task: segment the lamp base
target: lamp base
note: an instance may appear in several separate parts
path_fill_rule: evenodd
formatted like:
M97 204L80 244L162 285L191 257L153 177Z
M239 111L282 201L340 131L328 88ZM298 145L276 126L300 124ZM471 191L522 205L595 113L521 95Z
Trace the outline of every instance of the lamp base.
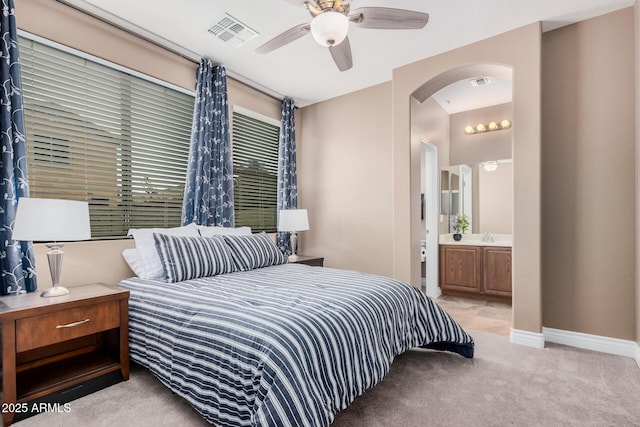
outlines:
M292 231L291 233L290 231L290 248L292 253L289 257L289 260L296 260L298 257L297 253L298 249L298 236L296 231Z
M48 261L52 280L52 287L45 290L41 293L41 297L52 297L68 295L70 293L68 289L59 285L62 266L63 254L64 254L62 250L63 244L55 242L46 245L51 250L47 252Z
M50 288L44 290L40 295L42 297L54 297L67 295L71 292L68 289L62 286L57 285Z

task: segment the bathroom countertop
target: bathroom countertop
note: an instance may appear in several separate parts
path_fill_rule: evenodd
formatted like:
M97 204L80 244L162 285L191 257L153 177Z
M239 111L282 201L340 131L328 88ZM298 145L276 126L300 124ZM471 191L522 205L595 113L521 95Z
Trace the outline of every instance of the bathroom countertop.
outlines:
M484 234L463 234L461 241L454 241L452 234L439 234L439 244L444 245L489 246L506 247L512 247L512 235L508 234L497 234L493 235L493 241L482 241Z

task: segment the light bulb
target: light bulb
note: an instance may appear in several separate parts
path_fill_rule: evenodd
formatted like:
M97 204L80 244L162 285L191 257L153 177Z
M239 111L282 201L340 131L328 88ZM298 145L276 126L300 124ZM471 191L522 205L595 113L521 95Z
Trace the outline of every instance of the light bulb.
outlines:
M484 124L479 124L476 126L476 130L479 132L483 132L487 129L486 128Z
M505 119L505 120L502 121L501 124L502 129L507 129L511 127L511 123L510 121Z
M468 135L470 135L474 133L475 131L473 127L471 126L466 126L465 129L465 133Z

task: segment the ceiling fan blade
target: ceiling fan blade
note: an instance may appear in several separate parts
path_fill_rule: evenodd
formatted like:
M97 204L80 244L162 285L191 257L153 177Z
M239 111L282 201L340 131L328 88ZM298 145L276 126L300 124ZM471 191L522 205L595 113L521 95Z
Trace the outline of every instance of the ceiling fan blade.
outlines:
M308 23L304 23L289 29L268 41L256 49L257 53L265 54L279 48L300 38L309 33L310 33L310 26Z
M429 18L429 14L415 11L400 9L380 7L364 7L355 10L350 14L349 19L356 25L363 28L374 29L422 29L427 23Z
M351 69L353 65L352 58L352 53L348 37L339 44L334 46L330 46L329 50L333 59L340 71L345 71Z

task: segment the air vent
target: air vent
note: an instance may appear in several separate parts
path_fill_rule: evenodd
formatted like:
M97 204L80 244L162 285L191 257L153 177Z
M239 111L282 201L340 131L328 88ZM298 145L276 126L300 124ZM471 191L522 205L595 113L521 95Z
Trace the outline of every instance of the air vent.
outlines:
M480 78L475 78L470 80L470 82L471 86L476 87L482 86L491 83L491 78L489 77L478 77Z
M235 47L239 47L259 35L257 32L228 14L224 14L226 15L208 30L208 31L222 41L230 44Z

